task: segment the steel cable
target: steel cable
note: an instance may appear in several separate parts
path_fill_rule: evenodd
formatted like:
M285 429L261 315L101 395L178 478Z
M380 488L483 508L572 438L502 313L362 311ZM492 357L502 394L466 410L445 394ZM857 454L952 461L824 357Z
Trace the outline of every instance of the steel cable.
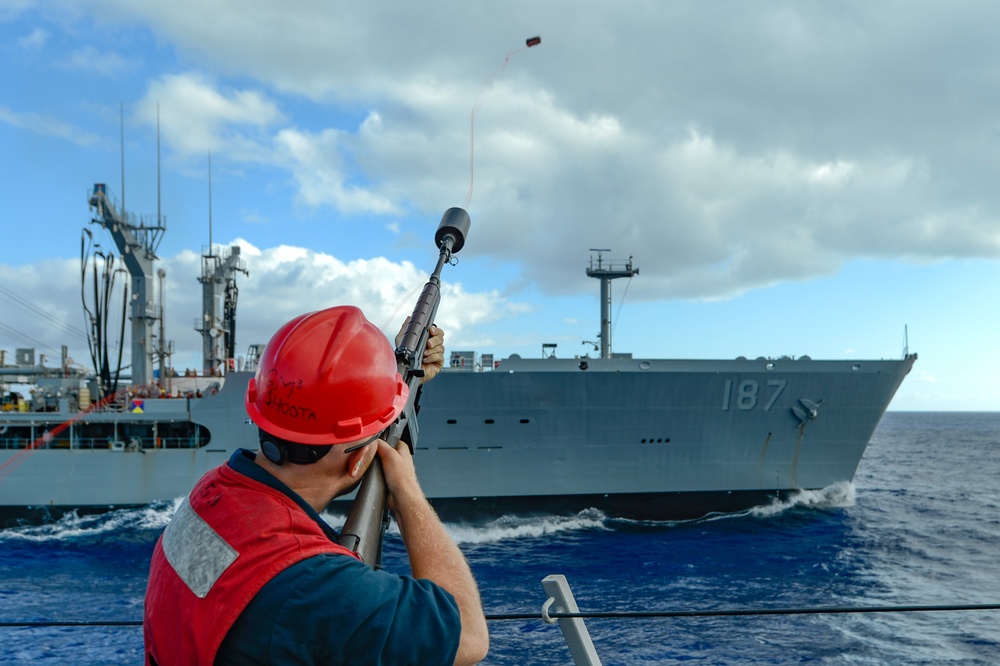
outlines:
M1000 610L1000 603L984 604L964 604L822 607L694 610L640 611L607 611L568 613L549 613L550 619L644 619L667 618L789 615L872 613L988 611ZM58 627L89 626L93 627L108 626L142 626L141 620L121 621L0 621L0 627ZM545 620L541 613L509 613L505 614L489 614L485 616L488 621Z

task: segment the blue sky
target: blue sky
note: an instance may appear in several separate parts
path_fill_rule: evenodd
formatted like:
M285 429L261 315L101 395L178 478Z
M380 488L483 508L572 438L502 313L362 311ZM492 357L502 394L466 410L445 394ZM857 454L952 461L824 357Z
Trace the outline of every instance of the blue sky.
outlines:
M1000 280L1000 189L996 185L1000 154L1000 51L991 27L1000 24L1000 6L990 2L771 2L489 3L440 2L429 8L393 1L366 8L339 2L134 3L123 0L0 0L0 141L5 239L0 248L0 350L33 345L52 358L63 343L77 361L88 358L81 337L51 323L50 316L81 332L79 239L90 218L86 200L93 183L104 182L121 200L123 137L125 206L134 213L155 216L157 209L157 105L160 119L160 202L168 226L157 253L167 274L167 338L175 341L175 367L200 367L198 257L209 241L209 152L213 243L241 245L250 275L241 278L237 347L265 341L280 324L299 313L343 302L357 303L386 331L395 329L434 262L433 233L444 209L465 203L470 183L470 121L476 101L471 235L456 267L448 267L440 319L451 349L536 356L544 343L557 343L561 357L587 353L600 325L597 284L583 273L592 247L611 248L615 260L633 256L640 276L615 283L614 349L640 357L717 358L790 355L837 359L896 358L903 352L904 334L920 358L890 407L911 410L1000 410L997 291ZM523 49L525 38L539 34L543 44Z

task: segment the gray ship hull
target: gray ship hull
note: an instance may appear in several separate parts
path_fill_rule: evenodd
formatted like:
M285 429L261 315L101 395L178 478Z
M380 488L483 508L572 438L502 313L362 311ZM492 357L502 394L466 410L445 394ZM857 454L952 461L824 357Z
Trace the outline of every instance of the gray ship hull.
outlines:
M624 518L665 520L698 517L711 512L740 510L799 489L819 489L851 480L875 428L916 357L890 361L739 360L727 361L614 359L506 359L493 371L444 370L422 393L416 463L423 488L444 518L485 519L508 513L570 513L593 507ZM230 373L219 394L197 399L146 400L143 413L95 413L86 415L40 450L27 450L0 432L0 509L8 520L35 510L57 515L69 509L96 510L170 500L185 495L204 472L226 460L235 448L256 446L256 430L247 424L241 398L249 373ZM79 434L101 419L122 425L158 423L192 421L209 435L194 448L169 448L140 434L124 448L86 448ZM74 417L65 413L0 414L0 429L33 421L36 431Z

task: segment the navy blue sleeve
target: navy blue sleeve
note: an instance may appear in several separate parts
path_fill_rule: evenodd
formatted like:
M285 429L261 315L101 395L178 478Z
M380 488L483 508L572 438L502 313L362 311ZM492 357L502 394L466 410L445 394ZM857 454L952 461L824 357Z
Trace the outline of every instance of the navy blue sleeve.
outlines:
M458 608L451 594L429 581L373 570L365 564L343 555L322 555L300 562L278 575L259 592L228 633L215 663L334 664L453 664L457 651L461 628Z

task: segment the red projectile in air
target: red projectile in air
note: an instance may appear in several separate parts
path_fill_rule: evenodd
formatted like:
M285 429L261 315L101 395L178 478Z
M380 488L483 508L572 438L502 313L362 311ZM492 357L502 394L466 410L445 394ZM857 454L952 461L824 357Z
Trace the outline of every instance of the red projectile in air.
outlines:
M526 46L530 48L541 43L541 36L535 36L527 39L526 42Z

